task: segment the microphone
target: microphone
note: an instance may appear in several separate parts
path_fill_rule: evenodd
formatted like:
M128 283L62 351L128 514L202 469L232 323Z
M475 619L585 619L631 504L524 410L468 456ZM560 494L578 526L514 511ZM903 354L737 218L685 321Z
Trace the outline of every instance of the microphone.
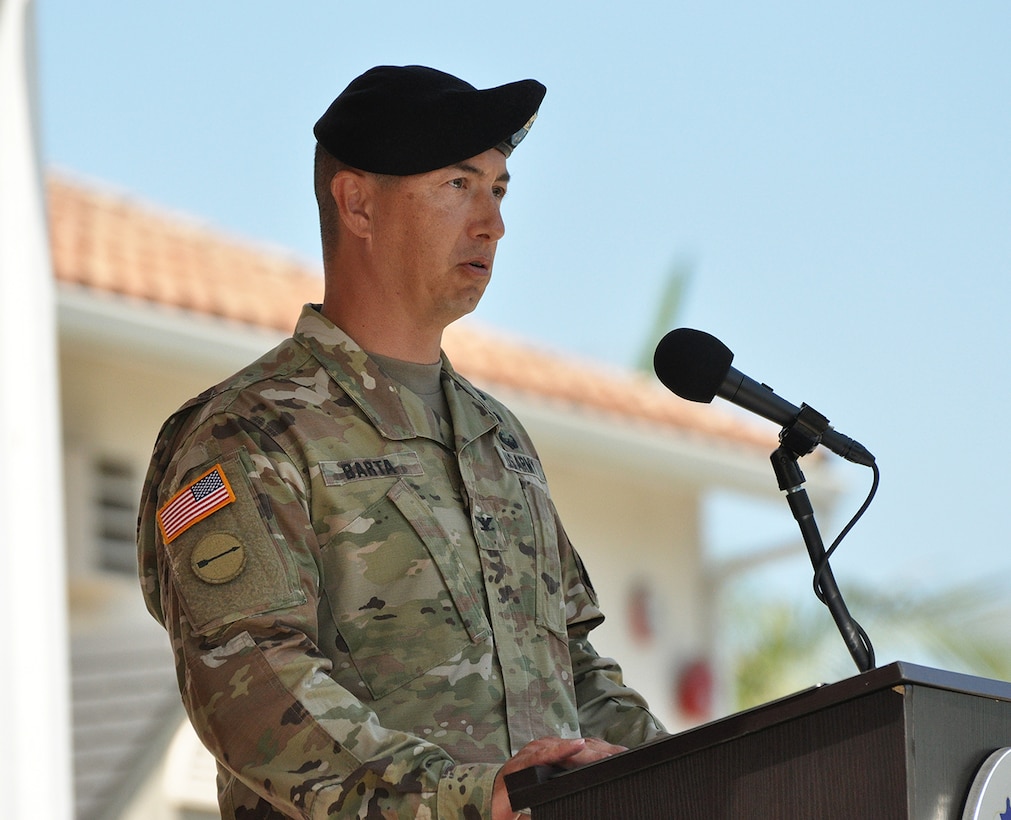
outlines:
M709 403L717 395L784 428L794 425L802 410L779 396L767 385L761 384L731 366L734 353L719 340L705 332L688 328L679 328L669 332L658 343L654 356L654 369L661 382L676 395L691 401ZM827 426L815 441L848 461L870 467L876 459L862 444Z

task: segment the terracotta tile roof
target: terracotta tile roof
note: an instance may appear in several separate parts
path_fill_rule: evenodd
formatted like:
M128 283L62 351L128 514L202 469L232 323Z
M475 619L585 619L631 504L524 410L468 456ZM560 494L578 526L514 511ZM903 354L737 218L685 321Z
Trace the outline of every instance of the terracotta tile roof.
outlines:
M241 323L289 332L304 303L322 300L322 271L280 250L233 237L190 218L160 210L126 195L53 175L47 185L53 267L60 287L74 287L218 317ZM467 322L450 326L443 345L458 371L480 384L501 386L575 412L608 416L629 423L657 426L687 435L757 446L769 453L776 443L768 431L746 424L730 413L677 399L649 377L554 353Z
M146 206L128 196L50 176L48 192L51 249L56 278L61 284L82 286L89 289L288 332L305 301L319 301L322 295L322 280L319 272L287 255L232 238L194 220Z

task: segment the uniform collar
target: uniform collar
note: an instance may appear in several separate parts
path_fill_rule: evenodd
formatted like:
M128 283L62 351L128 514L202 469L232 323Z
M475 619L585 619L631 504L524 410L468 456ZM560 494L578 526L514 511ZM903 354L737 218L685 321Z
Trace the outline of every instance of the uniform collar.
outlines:
M305 346L351 399L367 416L381 434L392 440L401 440L428 435L429 426L423 414L425 409L418 398L405 396L405 391L385 374L377 362L350 337L321 313L319 305L307 304L303 308L293 334L295 341ZM498 419L484 396L454 370L446 355L442 352L443 379L450 382L447 394L458 449L497 426Z

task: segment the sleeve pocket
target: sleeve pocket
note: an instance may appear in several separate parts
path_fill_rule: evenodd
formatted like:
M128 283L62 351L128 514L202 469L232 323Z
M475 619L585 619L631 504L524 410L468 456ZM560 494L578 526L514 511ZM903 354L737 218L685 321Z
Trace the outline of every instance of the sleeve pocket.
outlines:
M188 527L164 547L183 608L194 632L199 634L208 633L236 621L305 603L306 597L298 582L297 570L282 538L267 523L272 520L270 503L255 477L255 471L241 452L219 462L234 493L234 500Z

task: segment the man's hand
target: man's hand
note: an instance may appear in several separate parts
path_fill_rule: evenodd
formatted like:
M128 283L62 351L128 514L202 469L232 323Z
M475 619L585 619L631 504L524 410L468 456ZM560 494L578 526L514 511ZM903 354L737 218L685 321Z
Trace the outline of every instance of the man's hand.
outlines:
M492 803L492 820L513 820L520 815L510 804L504 781L504 775L537 765L549 765L571 768L581 766L626 750L623 746L614 745L595 738L564 739L555 737L544 737L530 742L504 764L495 781Z

